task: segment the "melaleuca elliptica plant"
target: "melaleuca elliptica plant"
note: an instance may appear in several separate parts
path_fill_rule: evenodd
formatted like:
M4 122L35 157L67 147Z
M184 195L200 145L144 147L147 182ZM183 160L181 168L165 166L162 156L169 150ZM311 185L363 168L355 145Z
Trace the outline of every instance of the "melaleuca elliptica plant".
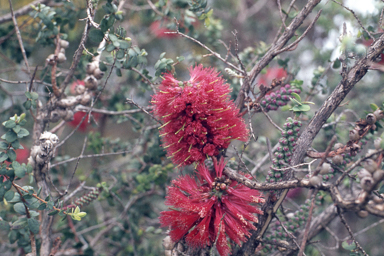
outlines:
M220 153L227 148L232 140L247 140L248 132L244 121L239 115L239 111L229 97L230 87L215 69L200 65L190 69L190 81L179 81L170 73L165 74L159 92L152 97L155 115L163 122L160 135L163 141L163 146L176 166L182 166L197 163L195 177L187 175L172 181L172 185L168 187L168 194L166 204L170 206L169 210L161 213L160 220L162 226L169 226L171 239L176 243L183 239L189 246L202 248L215 245L221 256L228 255L232 252L228 244L227 237L240 246L251 235L250 230L257 229L252 222L258 222L258 218L253 214L263 214L256 204L265 202L260 193L226 177L223 173L226 163ZM213 158L214 168L210 169L205 166L204 159ZM249 174L245 176L251 178Z

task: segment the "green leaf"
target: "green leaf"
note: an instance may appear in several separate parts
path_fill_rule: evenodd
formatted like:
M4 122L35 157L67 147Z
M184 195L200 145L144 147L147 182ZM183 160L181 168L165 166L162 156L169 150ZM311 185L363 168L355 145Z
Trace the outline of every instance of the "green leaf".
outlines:
M118 40L117 36L113 34L109 34L108 36L111 41L113 42L117 42Z
M115 48L116 47L112 44L108 44L106 48L106 51L109 52L113 51Z
M350 251L355 249L356 247L356 245L354 241L352 240L346 240L348 241L344 241L342 244L342 247L345 249Z
M4 150L7 149L9 144L3 141L1 141L0 144L0 149Z
M151 233L156 229L152 226L150 226L146 228L145 232L147 233Z
M119 59L120 59L124 58L125 52L123 49L119 49L116 54L116 58Z
M10 226L8 222L4 221L0 221L0 230L3 230L7 232L10 230Z
M27 100L27 101L23 103L23 105L28 111L30 109L32 104L31 100Z
M100 30L94 29L95 30L91 30L89 34L89 39L94 43L98 44L102 41L104 37L104 33Z
M17 139L16 141L15 141L11 144L12 148L16 150L17 149L24 149L24 148Z
M39 96L38 93L34 92L29 93L31 94L31 99L33 100L37 100Z
M27 129L23 128L22 127L18 133L17 132L17 137L20 138L21 138L25 137L29 135L29 131Z
M132 44L133 43L124 40L120 40L118 41L120 45L120 49L128 49Z
M382 185L378 192L378 193L383 194L384 192L384 185Z
M57 210L55 210L51 212L47 215L51 216L55 215L60 212Z
M11 201L14 197L15 193L12 191L10 190L5 193L4 197L7 201Z
M13 207L15 211L16 212L22 215L26 214L26 210L24 204L21 202L17 203L13 206Z
M13 167L15 171L15 175L18 177L23 178L25 176L26 172L26 168L25 168L18 163L19 162L14 161L13 163L12 161L12 167Z
M17 125L12 129L15 133L19 133L20 129L21 131L21 126L19 125Z
M159 59L161 59L165 56L166 52L164 52L160 54Z
M39 233L39 222L36 220L32 218L30 218L26 221L28 222L28 226L31 232L35 234Z
M11 143L15 141L16 139L17 141L17 134L11 130L8 131L8 132L4 134L1 138L5 140L9 143Z
M100 62L99 65L99 69L104 72L107 71L107 66L102 62Z
M8 238L11 245L12 244L16 242L18 238L18 234L17 233L15 230L11 230L8 234Z
M373 111L375 111L380 108L376 105L377 104L371 103L370 106Z
M45 203L41 203L37 209L38 210L42 210L46 209L46 204Z
M336 69L337 69L341 66L341 62L338 57L334 62L333 64L333 68Z
M32 99L31 92L27 91L26 90L25 95L28 99Z
M122 75L121 69L120 68L116 68L116 75L119 77L123 76Z
M306 112L310 110L310 106L308 105L302 104L304 105L298 106L298 107L301 112Z
M6 127L5 128L11 129L15 127L16 126L16 122L13 120L9 120L4 123L2 124Z
M8 155L4 152L0 152L0 162L3 162L8 159Z
M296 100L301 103L301 99L300 95L299 95L296 93L292 92L291 94L294 98L295 97Z
M12 162L16 160L16 154L14 150L12 149L8 149L7 152L7 154L9 158Z

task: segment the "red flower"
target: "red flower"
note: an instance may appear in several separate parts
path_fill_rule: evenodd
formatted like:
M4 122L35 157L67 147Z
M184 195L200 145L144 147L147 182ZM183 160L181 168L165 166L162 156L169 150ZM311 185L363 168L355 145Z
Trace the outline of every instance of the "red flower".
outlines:
M168 34L164 32L173 32L165 27L162 27L161 21L157 20L152 23L149 28L153 35L154 35L158 38L172 38L177 37L177 34Z
M152 101L155 115L163 121L162 132L160 136L163 137L164 147L175 164L180 165L188 165L194 162L203 162L207 156L214 156L218 155L219 151L228 147L231 141L235 139L247 141L248 131L244 122L238 114L239 111L230 99L228 94L231 90L229 86L214 68L205 68L201 65L190 70L190 80L183 82L177 80L169 73L165 75L159 92L152 97Z
M247 240L247 238L252 234L248 231L257 229L251 222L258 222L257 217L253 213L263 214L263 212L251 203L263 203L264 201L259 192L229 179L222 173L225 166L223 159L218 163L214 157L214 171L209 171L205 165L201 164L198 167L198 181L189 176L182 176L178 179L173 181L172 186L168 187L168 192L166 204L175 207L167 211L161 212L160 221L163 227L170 226L170 235L173 241L177 242L183 238L189 246L196 247L204 247L213 245L216 240L216 247L221 256L231 254L226 235L238 245Z
M272 68L268 68L265 74L260 75L260 76L257 81L259 83L257 84L262 84L268 87L271 83L272 83L273 79L280 79L287 76L287 72L282 68L270 67Z

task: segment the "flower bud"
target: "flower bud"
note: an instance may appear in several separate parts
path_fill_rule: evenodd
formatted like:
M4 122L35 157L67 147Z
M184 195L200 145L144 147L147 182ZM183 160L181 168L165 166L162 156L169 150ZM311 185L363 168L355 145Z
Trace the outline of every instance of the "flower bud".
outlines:
M367 169L362 168L362 170L361 168L357 174L360 180L363 178L369 176L367 177L371 177L371 173L366 170Z
M340 155L335 155L334 157L333 155L332 161L334 164L339 165L343 163L343 157Z
M318 176L312 176L309 181L311 185L316 187L321 185L322 181L322 179Z
M377 137L374 141L374 146L376 150L380 150L381 148L381 144L382 138L381 137Z
M69 42L65 40L60 40L60 47L64 48L68 48L69 44Z
M366 116L366 120L369 125L375 124L377 120L376 116L372 113L370 113Z
M366 159L363 163L364 168L371 173L375 172L377 170L378 166L378 165L374 160L370 159Z
M366 176L362 178L360 182L361 188L366 191L367 191L371 190L374 182L373 178L369 176Z
M96 68L93 73L93 74L95 77L95 78L99 80L102 79L103 75L104 77L104 72L103 72L98 68Z
M60 52L59 53L57 59L58 63L62 63L66 61L67 59L64 53Z
M384 118L384 112L382 110L378 109L376 110L375 110L373 114L374 114L377 120L380 120Z
M84 93L86 89L85 86L79 84L79 86L78 84L75 88L75 93L76 95L80 95Z
M384 175L384 170L380 169L376 170L373 174L373 179L377 182L381 181L383 179Z
M47 57L46 61L47 61L49 65L54 65L55 61L55 55L54 54L51 54Z
M357 215L361 218L365 218L369 215L368 211L362 210L358 212L357 211Z
M370 155L377 152L377 150L373 149L368 149L368 150L365 156L369 156ZM376 160L378 156L378 154L374 155L372 155L371 158L371 159Z
M350 141L355 141L359 140L360 137L357 130L353 129L354 130L350 130L349 133L349 137Z
M89 74L93 74L94 70L97 68L97 64L95 62L91 62L87 64L86 69L86 73Z
M97 89L98 82L96 78L92 75L87 76L84 80L84 83L85 87L91 90L93 90Z
M322 168L321 166L320 174L324 175L329 173L331 169L331 165L328 163L323 163Z

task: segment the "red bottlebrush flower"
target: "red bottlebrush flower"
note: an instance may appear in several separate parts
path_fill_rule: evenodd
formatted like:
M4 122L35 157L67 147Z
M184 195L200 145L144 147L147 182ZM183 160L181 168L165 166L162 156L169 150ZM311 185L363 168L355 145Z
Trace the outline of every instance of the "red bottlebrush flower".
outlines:
M266 73L261 75L257 80L258 84L262 84L266 86L268 86L272 83L273 79L280 79L287 76L287 72L282 68L281 68L272 67L267 69Z
M194 162L203 162L207 156L214 156L218 155L219 151L228 147L231 141L235 139L247 141L248 131L243 120L238 114L239 111L233 102L229 98L230 87L214 68L205 68L201 65L190 70L190 80L183 82L177 80L170 74L165 74L164 79L160 87L160 92L152 96L152 102L155 115L163 121L162 132L160 136L163 137L164 147L175 164L180 165L188 165Z
M252 234L248 231L257 229L251 222L258 222L258 218L252 214L263 214L263 212L251 203L263 203L264 201L259 192L229 179L222 173L225 166L223 159L218 163L214 157L214 171L211 171L203 164L198 165L197 181L189 176L182 176L172 182L172 186L168 187L168 192L166 204L173 207L168 211L161 212L160 221L163 227L168 226L171 228L170 235L173 241L177 242L183 238L189 246L196 247L204 247L213 245L216 240L216 247L221 256L228 255L231 253L227 240L227 236L238 245L245 241Z
M152 23L149 28L150 28L151 33L154 35L158 38L173 38L178 36L175 34L168 34L164 32L173 32L165 27L162 27L161 21L157 20Z

